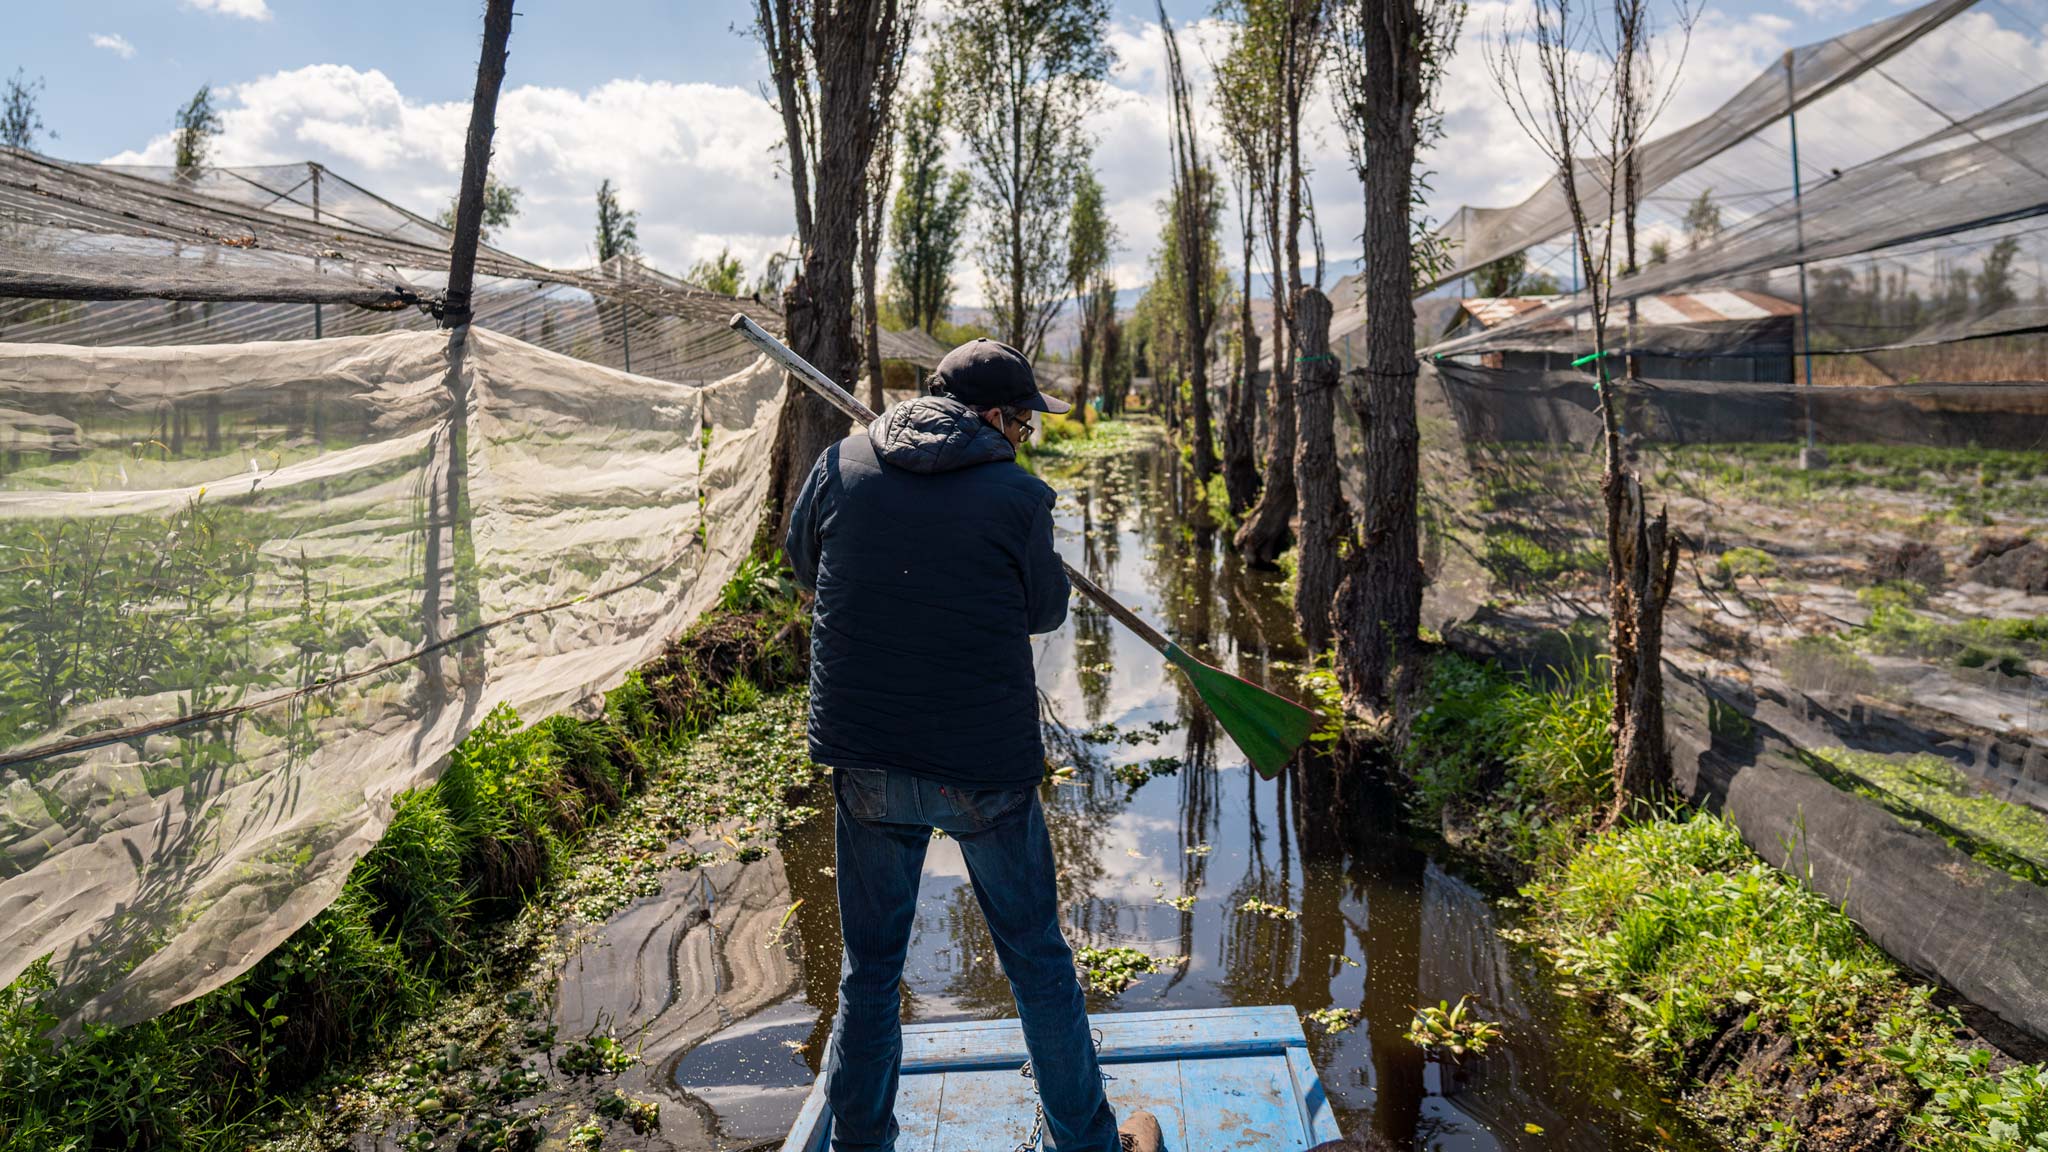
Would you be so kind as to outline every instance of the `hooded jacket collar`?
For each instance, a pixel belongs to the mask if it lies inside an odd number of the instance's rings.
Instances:
[[[867,431],[876,456],[889,464],[912,472],[928,474],[947,472],[991,462],[1015,460],[1015,450],[1009,439],[961,401],[941,396],[923,396],[888,409]]]

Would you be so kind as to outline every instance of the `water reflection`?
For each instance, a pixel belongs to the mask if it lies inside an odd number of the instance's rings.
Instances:
[[[1097,1012],[1281,1003],[1305,1013],[1330,1007],[1362,1010],[1362,1022],[1335,1035],[1309,1024],[1311,1050],[1346,1131],[1375,1128],[1403,1147],[1455,1149],[1632,1149],[1705,1147],[1598,1042],[1598,1030],[1542,986],[1543,968],[1500,940],[1492,906],[1402,833],[1393,801],[1359,767],[1344,772],[1313,756],[1273,781],[1261,780],[1152,650],[1081,602],[1063,630],[1036,642],[1051,759],[1074,767],[1073,780],[1044,788],[1068,934],[1078,944],[1134,947],[1173,963],[1114,997],[1090,994]],[[1203,517],[1207,506],[1169,448],[1152,444],[1126,455],[1047,471],[1061,494],[1058,527],[1062,552],[1193,651],[1249,679],[1290,691],[1299,649],[1279,580],[1241,568]],[[1010,1017],[1015,1011],[954,841],[931,844],[905,977],[906,1020]],[[804,962],[800,1008],[811,1013],[804,1054],[814,1071],[833,1007],[840,952],[831,906],[832,826],[821,819],[793,831],[782,844],[793,893],[807,900],[797,928]],[[1402,1037],[1415,1006],[1470,993],[1504,1024],[1507,1039],[1496,1054],[1457,1067],[1433,1063]],[[785,1107],[779,1092],[729,1130],[757,1131],[760,1108]]]

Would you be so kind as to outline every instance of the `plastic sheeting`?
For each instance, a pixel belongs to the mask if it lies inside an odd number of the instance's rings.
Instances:
[[[1675,238],[1674,253],[1713,242],[1713,234],[1691,235],[1683,218],[1696,202],[1712,209],[1718,224],[1735,227],[1754,214],[1789,210],[1794,197],[1793,152],[1808,197],[1841,174],[1892,151],[1898,143],[1957,129],[2038,85],[2044,7],[2039,0],[1936,0],[1824,41],[1802,46],[1768,67],[1707,117],[1656,136],[1638,150],[1643,236]],[[1559,182],[1553,177],[1517,205],[1501,208],[1460,207],[1437,233],[1452,246],[1454,264],[1435,283],[1448,283],[1493,261],[1566,235],[1572,220]],[[1966,201],[1966,193],[1931,183],[1902,193],[1895,187],[1866,206],[1920,212],[1928,201]],[[1577,163],[1578,185],[1597,221],[1606,163],[1588,158]],[[1798,118],[1798,144],[1792,147],[1786,123],[1792,111]],[[1561,264],[1558,279],[1571,278]]]
[[[381,835],[395,796],[432,778],[451,747],[497,704],[543,715],[613,685],[710,605],[749,547],[762,507],[783,375],[762,362],[701,388],[605,370],[477,328],[464,333],[402,332],[305,342],[89,350],[51,345],[0,345],[0,543],[9,572],[0,609],[0,982],[53,953],[69,1010],[82,1019],[138,1020],[217,987],[254,963],[331,901],[354,863]]]

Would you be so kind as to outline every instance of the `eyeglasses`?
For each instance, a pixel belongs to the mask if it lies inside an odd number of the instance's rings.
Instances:
[[[1020,430],[1019,441],[1028,440],[1035,431],[1035,427],[1030,421],[1028,417],[1016,421]],[[1004,422],[1006,432],[1012,419],[1007,411],[998,413]]]

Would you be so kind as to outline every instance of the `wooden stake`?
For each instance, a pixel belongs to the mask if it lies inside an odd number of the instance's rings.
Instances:
[[[442,323],[445,329],[468,323],[477,249],[480,242],[484,199],[495,121],[495,110],[504,74],[513,14],[513,0],[487,0],[484,33],[466,145],[464,172],[459,194]]]

